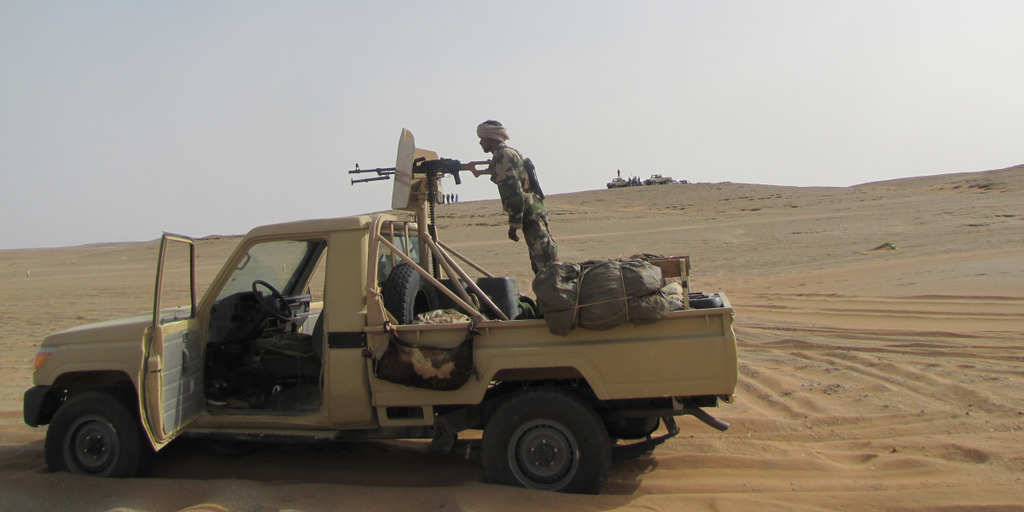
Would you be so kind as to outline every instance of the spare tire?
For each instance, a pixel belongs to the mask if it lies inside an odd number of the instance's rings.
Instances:
[[[419,314],[438,309],[437,293],[433,285],[411,266],[405,262],[393,268],[385,282],[382,291],[384,307],[391,313],[400,324],[410,324],[414,322]]]

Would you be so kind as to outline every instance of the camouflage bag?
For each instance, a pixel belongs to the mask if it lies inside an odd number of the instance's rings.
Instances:
[[[551,263],[539,272],[533,283],[538,305],[552,333],[564,336],[572,329],[577,326],[593,330],[606,330],[626,322],[640,325],[654,322],[664,317],[669,312],[669,301],[660,290],[662,284],[661,269],[647,262],[636,259],[591,261],[580,264],[572,263]]]
[[[475,328],[475,322],[471,322],[469,330],[464,341],[454,348],[445,348],[411,345],[400,339],[394,330],[389,330],[389,340],[387,348],[380,358],[373,358],[373,372],[377,378],[402,385],[443,391],[460,389],[474,372],[473,359],[473,338],[478,332]]]

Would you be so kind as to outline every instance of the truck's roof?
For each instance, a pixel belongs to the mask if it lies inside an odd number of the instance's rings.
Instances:
[[[332,218],[302,220],[261,226],[254,228],[248,233],[246,237],[255,237],[307,233],[318,233],[332,231],[359,230],[365,229],[378,217],[386,216],[395,220],[408,221],[415,221],[415,215],[407,211],[394,210],[390,211],[370,213],[356,216]]]

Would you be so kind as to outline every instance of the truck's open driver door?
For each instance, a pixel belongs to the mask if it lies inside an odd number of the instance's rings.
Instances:
[[[139,382],[142,423],[154,448],[159,449],[170,441],[197,417],[203,407],[203,359],[199,322],[196,311],[195,270],[195,244],[190,238],[165,233],[161,240],[155,286],[153,319],[143,339],[143,360]],[[170,311],[161,311],[161,299],[168,249],[171,244],[185,244],[189,252],[189,282],[191,301],[190,308]]]

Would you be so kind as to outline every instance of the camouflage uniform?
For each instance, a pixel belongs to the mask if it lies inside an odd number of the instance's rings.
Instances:
[[[523,159],[517,150],[502,144],[492,152],[491,164],[488,169],[491,173],[491,181],[497,185],[503,208],[509,218],[509,227],[522,230],[531,261],[531,267],[536,275],[545,265],[557,260],[557,245],[548,231],[547,212],[543,201],[528,189],[524,191],[522,186],[525,181],[526,173],[523,167]]]

